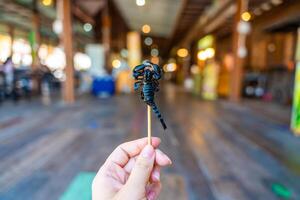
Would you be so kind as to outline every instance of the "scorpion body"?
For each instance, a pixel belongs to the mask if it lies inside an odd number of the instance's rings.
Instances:
[[[152,109],[155,114],[160,121],[162,125],[162,126],[165,130],[167,127],[156,104],[154,100],[154,94],[159,91],[158,85],[159,86],[158,80],[162,77],[162,72],[159,66],[148,61],[146,61],[142,64],[137,66],[133,69],[133,77],[134,77],[136,81],[134,84],[134,89],[135,91],[142,87],[141,92],[141,98],[147,105],[151,106]]]

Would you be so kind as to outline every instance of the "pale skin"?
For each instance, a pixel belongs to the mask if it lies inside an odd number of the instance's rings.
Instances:
[[[160,143],[160,139],[152,136],[152,145],[147,145],[147,138],[132,141],[119,145],[111,154],[99,170],[93,181],[92,188],[92,192],[93,200],[156,200],[161,192],[160,172],[160,168],[173,164],[168,156],[158,149]]]

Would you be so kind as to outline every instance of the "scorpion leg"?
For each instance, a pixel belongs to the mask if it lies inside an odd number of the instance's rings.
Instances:
[[[154,72],[153,77],[155,80],[159,80],[161,77],[162,73],[161,69],[158,65],[154,64],[153,65]]]
[[[139,86],[140,87],[142,83],[142,81],[136,81],[134,84],[134,89],[135,91],[138,90]]]
[[[140,65],[136,66],[133,70],[133,77],[136,79],[138,79],[139,76],[143,76],[145,65],[141,64],[143,65]]]
[[[154,80],[153,82],[153,86],[155,90],[155,92],[158,92],[159,90],[159,84],[157,80]]]
[[[144,94],[142,90],[141,93],[141,99],[144,100]]]

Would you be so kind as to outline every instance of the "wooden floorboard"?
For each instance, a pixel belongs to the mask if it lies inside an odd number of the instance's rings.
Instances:
[[[285,110],[285,117],[276,117],[272,118],[270,112],[278,114],[283,107],[272,104],[269,108],[265,108],[268,104],[260,102],[247,102],[239,104],[235,104],[222,100],[214,102],[203,101],[183,92],[177,88],[169,85],[161,92],[158,104],[169,128],[164,133],[158,121],[153,116],[153,134],[162,138],[161,148],[170,155],[174,162],[172,167],[163,170],[163,181],[165,188],[160,199],[221,200],[266,200],[281,199],[272,190],[272,185],[278,183],[288,188],[293,195],[289,199],[300,200],[300,181],[299,177],[300,167],[300,138],[296,138],[288,129],[287,115],[289,111]],[[125,141],[146,136],[146,111],[145,106],[136,95],[122,95],[107,99],[81,98],[73,106],[67,106],[58,101],[45,107],[38,99],[28,102],[21,102],[17,105],[6,103],[0,107],[0,199],[7,200],[29,199],[34,200],[47,200],[58,199],[68,187],[75,176],[82,172],[96,172],[109,154],[117,145]],[[265,107],[264,112],[260,112],[261,107]]]

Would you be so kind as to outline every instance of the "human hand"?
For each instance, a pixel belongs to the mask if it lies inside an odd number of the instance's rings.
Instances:
[[[106,160],[102,167],[101,167],[93,181],[92,188],[92,192],[93,200],[147,200],[145,199],[153,200],[157,199],[161,191],[160,174],[160,168],[171,164],[172,163],[168,156],[158,149],[157,148],[160,143],[160,138],[152,137],[152,146],[147,144],[147,138],[144,138],[119,145]]]

